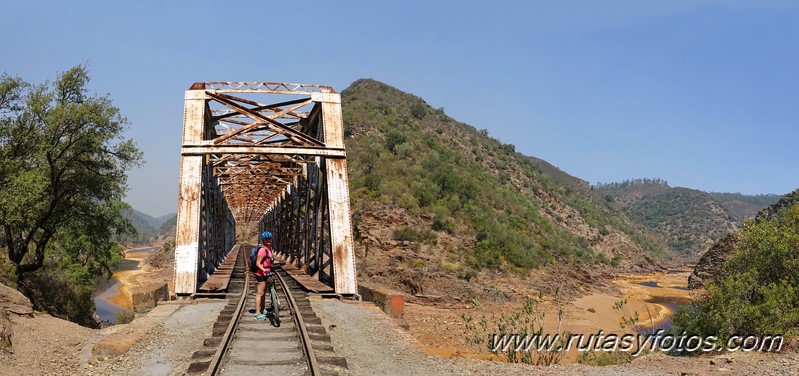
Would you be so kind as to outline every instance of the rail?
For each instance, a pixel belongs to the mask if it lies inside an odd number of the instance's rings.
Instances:
[[[236,335],[237,331],[241,329],[242,317],[246,316],[245,308],[247,305],[250,292],[250,284],[252,280],[252,272],[244,272],[244,288],[225,331],[213,356],[209,362],[205,375],[219,375],[225,373],[236,372],[234,367],[244,367],[253,366],[251,361],[238,361],[228,356],[230,351],[238,345],[238,349],[245,348],[252,345],[244,343],[237,345],[237,341],[242,339],[242,335]],[[321,375],[322,372],[312,344],[310,335],[296,300],[282,274],[286,273],[278,266],[274,269],[273,274],[279,286],[287,306],[285,312],[293,316],[295,329],[297,333],[301,351],[307,367],[308,375]],[[245,254],[240,256],[245,260],[245,268],[249,270],[249,257]],[[270,362],[266,361],[258,367],[270,367]],[[279,361],[274,361],[275,366],[279,367],[284,364]],[[249,247],[241,247],[240,252],[244,252]],[[264,351],[269,350],[267,345]],[[259,332],[263,330],[261,325]],[[263,342],[258,344],[264,346]]]

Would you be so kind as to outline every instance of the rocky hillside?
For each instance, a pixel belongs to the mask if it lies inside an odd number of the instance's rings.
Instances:
[[[675,188],[669,186],[665,181],[657,179],[636,179],[620,183],[598,184],[595,189],[619,204],[630,218],[663,238],[675,253],[687,259],[695,259],[717,241],[736,229],[740,223],[738,217],[724,207],[710,194],[701,191],[679,187]]]
[[[669,256],[666,246],[626,219],[618,205],[593,192],[586,182],[568,175],[544,161],[517,153],[513,145],[501,143],[481,131],[448,117],[441,109],[433,109],[421,99],[374,80],[363,79],[353,83],[342,95],[359,275],[361,281],[385,284],[411,294],[472,296],[487,284],[469,285],[471,278],[502,275],[527,276],[534,269],[536,276],[546,275],[545,270],[558,270],[562,273],[548,282],[556,285],[555,279],[570,283],[580,279],[588,285],[597,276],[592,274],[610,267],[630,269],[652,269],[656,261]]]
[[[739,240],[738,231],[729,234],[717,242],[706,252],[701,256],[689,278],[688,285],[689,288],[699,288],[708,280],[722,275],[722,271],[727,260],[736,252]],[[755,217],[754,221],[757,222],[770,219],[782,215],[786,209],[795,205],[799,204],[799,189],[798,189],[780,198],[778,202],[759,211]]]
[[[174,240],[176,235],[177,214],[173,214],[165,218],[163,222],[154,233],[152,238],[154,243],[159,243],[170,240]]]

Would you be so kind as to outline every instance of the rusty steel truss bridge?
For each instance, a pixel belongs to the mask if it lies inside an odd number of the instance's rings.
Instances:
[[[274,234],[273,247],[284,259],[344,296],[357,294],[346,160],[340,97],[330,86],[268,82],[202,82],[193,84],[185,93],[185,97],[175,255],[174,291],[178,299],[192,298],[225,259],[237,242],[237,225],[250,223],[254,233],[244,235],[254,240],[261,231],[268,230]]]

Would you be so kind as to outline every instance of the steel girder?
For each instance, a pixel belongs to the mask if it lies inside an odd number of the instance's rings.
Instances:
[[[342,295],[357,294],[350,216],[349,198],[340,96],[329,86],[264,82],[207,82],[194,84],[186,91],[175,258],[175,294],[180,297],[192,296],[203,281],[213,273],[235,243],[237,223],[257,222],[260,230],[268,229],[275,234],[273,243],[277,252]],[[256,234],[245,234],[254,240]],[[285,100],[270,100],[280,96]]]

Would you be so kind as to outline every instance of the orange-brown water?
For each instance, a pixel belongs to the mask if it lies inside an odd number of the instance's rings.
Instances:
[[[152,249],[147,248],[143,249],[131,250],[125,252],[125,258],[121,264],[119,269],[113,272],[110,280],[99,282],[94,297],[97,312],[101,320],[112,323],[116,323],[116,313],[125,310],[132,310],[132,300],[130,290],[130,280],[135,276],[143,272],[138,268],[138,263],[146,258]]]

